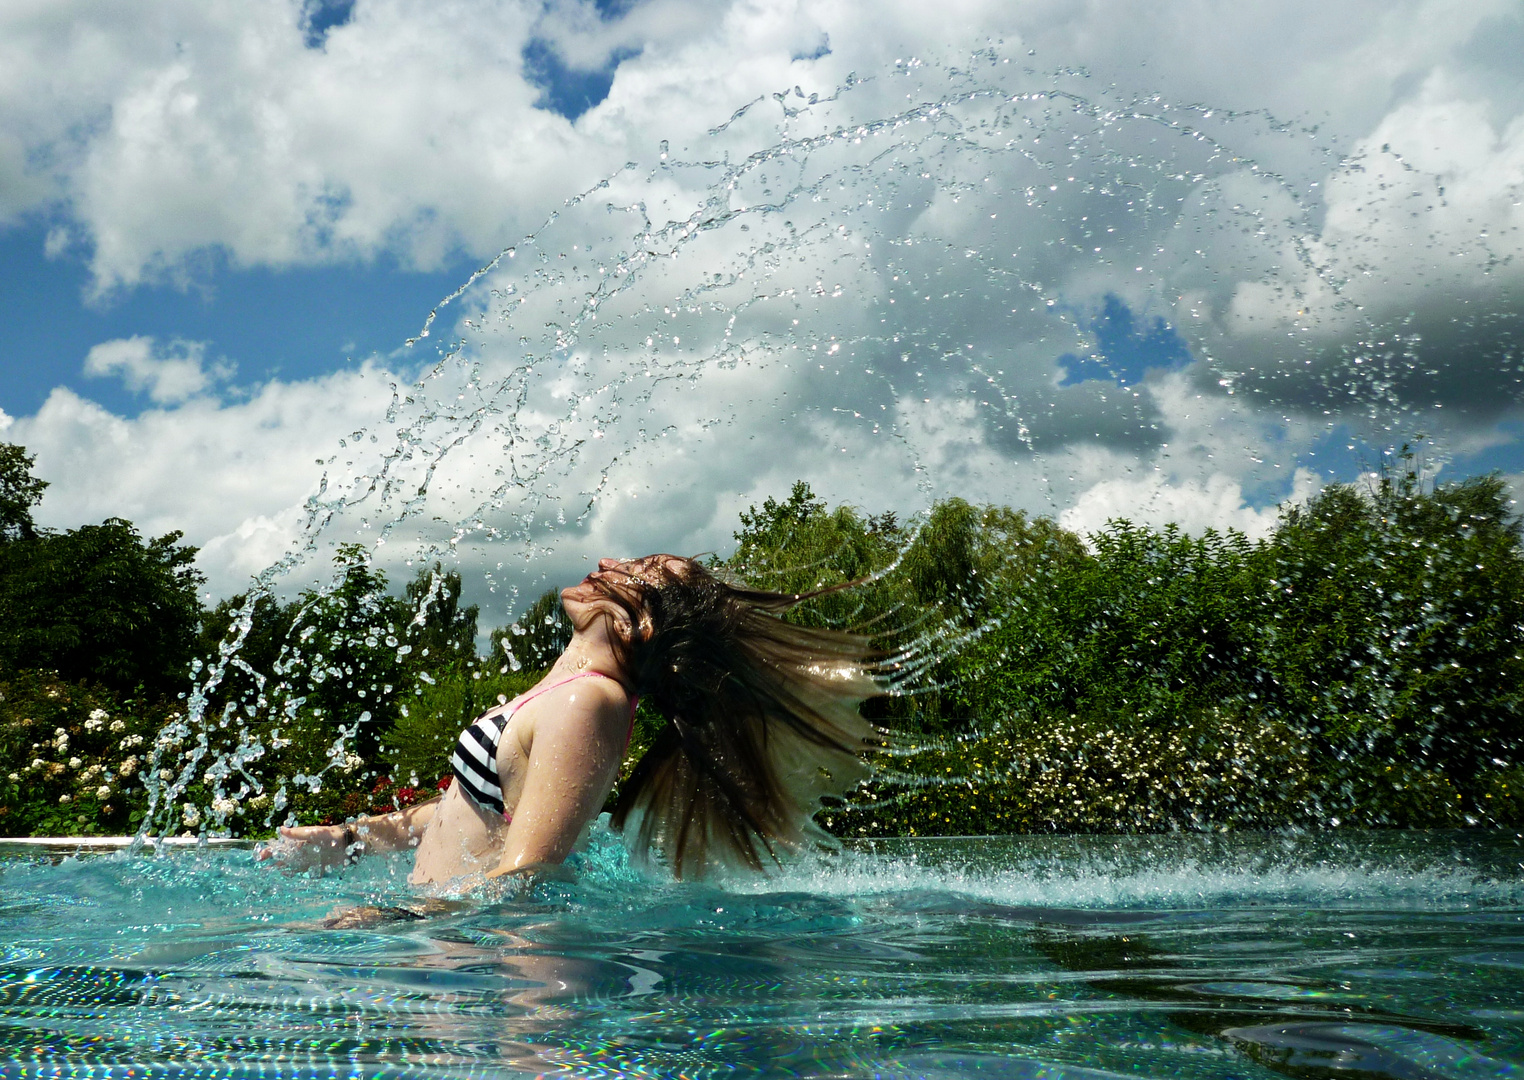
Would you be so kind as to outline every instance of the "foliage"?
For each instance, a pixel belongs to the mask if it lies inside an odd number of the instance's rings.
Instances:
[[[1212,533],[1193,539],[1172,526],[1158,532],[1119,522],[1093,537],[1094,556],[1061,560],[1001,590],[1002,622],[967,648],[958,660],[963,706],[978,716],[1128,716],[1130,723],[1172,723],[1180,716],[1222,700],[1239,690],[1239,665],[1254,629],[1242,617],[1257,590],[1252,564],[1254,549],[1241,535]]]
[[[565,648],[571,639],[572,628],[561,605],[559,589],[551,588],[538,597],[525,613],[509,625],[492,631],[489,656],[505,658],[511,671],[543,669],[549,667]]]
[[[47,486],[47,482],[33,476],[31,471],[35,460],[34,456],[26,454],[24,448],[14,444],[0,443],[0,542],[35,539],[36,531],[30,510],[40,501]]]
[[[407,635],[420,663],[427,663],[431,657],[446,663],[475,658],[479,608],[475,605],[461,606],[462,579],[458,571],[445,571],[438,562],[432,568],[422,567],[406,586],[403,611],[407,614]]]
[[[106,835],[132,831],[141,815],[145,796],[138,777],[149,745],[172,711],[166,702],[118,698],[105,689],[68,682],[45,672],[24,672],[0,683],[0,835]]]
[[[0,671],[11,673],[25,669],[52,670],[65,680],[99,683],[119,694],[158,696],[181,690],[195,642],[200,609],[197,591],[203,579],[192,565],[196,549],[178,544],[180,532],[145,541],[130,522],[111,518],[100,525],[90,525],[58,534],[46,533],[0,543]]]
[[[788,616],[809,624],[841,627],[876,636],[886,653],[900,656],[900,670],[916,672],[916,694],[876,699],[865,706],[865,714],[904,734],[964,731],[972,721],[963,686],[971,672],[954,660],[967,637],[991,618],[997,605],[1020,583],[1085,556],[1080,539],[1047,520],[1002,507],[976,507],[959,498],[937,503],[923,519],[902,527],[892,513],[865,517],[849,506],[829,512],[802,480],[782,503],[770,498],[742,513],[737,551],[718,568],[754,585],[780,592],[803,592],[868,579],[864,585],[814,599]]]
[[[1519,520],[1511,513],[1503,482],[1492,475],[1424,492],[1410,470],[1364,493],[1340,485],[1326,490],[1305,507],[1288,511],[1267,550],[1267,601],[1257,614],[1264,663],[1263,698],[1280,712],[1301,716],[1347,756],[1350,782],[1358,782],[1364,758],[1401,759],[1442,771],[1456,783],[1466,810],[1482,814],[1477,785],[1483,773],[1524,763],[1524,566]]]
[[[1407,455],[1365,488],[1337,484],[1284,513],[1269,538],[1112,523],[1084,541],[1048,519],[950,498],[910,521],[827,505],[804,483],[741,514],[735,554],[712,563],[718,573],[782,593],[856,584],[806,601],[787,617],[866,633],[878,640],[895,693],[868,703],[866,713],[896,733],[872,782],[820,820],[847,835],[1266,827],[1288,824],[1447,825],[1524,822],[1524,530],[1498,477],[1426,487]],[[29,512],[44,490],[22,448],[0,445],[0,833],[88,834],[131,831],[147,805],[140,779],[150,759],[185,809],[172,828],[257,833],[285,820],[336,821],[434,796],[456,738],[472,717],[530,687],[571,634],[553,589],[476,655],[477,608],[462,605],[459,574],[421,566],[398,594],[361,546],[338,549],[332,586],[290,599],[233,597],[201,612],[191,549],[175,534],[147,541],[121,519],[56,534],[34,527]],[[646,705],[639,712],[621,780],[663,723]],[[200,702],[177,702],[194,655]],[[185,718],[188,703],[205,705],[205,724],[193,731]]]
[[[211,655],[203,672],[204,715],[231,734],[231,744],[217,750],[235,763],[259,761],[256,769],[218,766],[209,752],[176,777],[177,797],[211,813],[192,812],[184,823],[191,828],[264,830],[292,815],[304,822],[337,818],[416,797],[418,783],[392,781],[395,758],[382,752],[398,722],[406,720],[416,699],[439,697],[439,686],[474,685],[487,669],[475,654],[477,607],[460,605],[461,577],[437,564],[420,568],[399,597],[390,591],[387,574],[372,565],[362,545],[341,545],[335,554],[335,578],[326,590],[309,589],[287,605],[268,597],[235,598],[211,612],[204,625],[203,648],[224,655],[230,631],[242,630],[243,644],[214,678]],[[200,737],[188,729],[168,732],[187,745]],[[416,731],[405,727],[400,745],[414,748]],[[441,769],[437,760],[424,768],[431,784]],[[408,774],[422,764],[414,753]],[[425,705],[424,715],[441,713]]]
[[[1136,725],[1106,714],[1076,715],[1029,724],[1002,722],[969,737],[924,744],[894,763],[895,771],[878,779],[849,806],[828,808],[821,816],[822,824],[841,835],[958,835],[1013,832],[1102,832],[1199,827],[1258,827],[1308,820],[1304,801],[1311,784],[1311,750],[1296,731],[1254,715],[1207,708],[1167,726]]]
[[[990,613],[990,628],[943,656],[934,697],[956,740],[923,737],[937,730],[925,721],[906,730],[877,785],[823,820],[848,831],[1116,830],[1314,823],[1421,826],[1521,820],[1519,768],[1524,762],[1524,550],[1502,483],[1488,476],[1425,491],[1412,469],[1382,477],[1367,490],[1332,485],[1304,506],[1287,509],[1274,535],[1256,544],[1234,533],[1191,536],[1115,522],[1091,538],[1092,554],[1041,560],[974,595],[949,591],[951,603]]]

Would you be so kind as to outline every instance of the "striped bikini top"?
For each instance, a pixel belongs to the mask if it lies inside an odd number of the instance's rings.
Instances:
[[[507,724],[519,707],[536,697],[578,679],[593,677],[613,679],[600,672],[587,671],[530,691],[516,698],[504,708],[480,716],[460,734],[451,761],[452,775],[464,792],[482,807],[507,817],[498,776],[496,756],[499,743]],[[629,726],[626,738],[626,748],[632,735],[638,697],[631,694]]]

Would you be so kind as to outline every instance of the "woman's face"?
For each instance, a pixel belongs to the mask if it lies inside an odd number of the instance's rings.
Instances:
[[[585,627],[594,615],[605,612],[614,616],[617,625],[628,622],[628,612],[614,597],[638,609],[641,604],[641,594],[643,585],[656,586],[663,577],[677,573],[684,560],[674,556],[658,554],[635,559],[600,558],[597,568],[576,585],[563,590],[561,596],[563,607],[574,627]]]

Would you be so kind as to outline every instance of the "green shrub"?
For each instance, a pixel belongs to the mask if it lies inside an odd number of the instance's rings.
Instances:
[[[118,698],[106,690],[65,681],[49,672],[23,671],[0,684],[0,836],[131,834],[140,819],[145,799],[140,774],[154,737],[173,712],[167,703]]]
[[[449,761],[460,732],[476,717],[497,703],[509,701],[532,686],[541,673],[503,672],[486,664],[458,661],[434,675],[420,680],[412,697],[400,706],[402,713],[392,728],[381,737],[380,758],[389,774],[398,784],[436,788],[439,781],[450,774]]]
[[[1309,746],[1293,731],[1255,716],[1210,708],[1171,725],[1120,724],[1102,715],[1070,716],[1053,722],[1003,722],[979,734],[908,747],[881,762],[881,775],[844,805],[824,810],[819,821],[837,835],[957,835],[1040,832],[1128,832],[1188,828],[1258,827],[1314,819]]]

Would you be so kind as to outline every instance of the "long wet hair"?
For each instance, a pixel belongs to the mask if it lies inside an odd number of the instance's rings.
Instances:
[[[790,608],[824,591],[802,594],[770,593],[727,584],[694,559],[653,555],[628,579],[598,581],[602,592],[628,616],[633,633],[610,635],[632,690],[651,702],[666,722],[622,787],[612,817],[633,853],[666,863],[680,877],[693,877],[729,865],[760,869],[786,852],[831,840],[812,820],[823,798],[845,794],[869,774],[863,756],[880,743],[879,732],[858,714],[860,702],[881,692],[870,674],[876,654],[865,636],[837,630],[801,627],[779,617]]]

